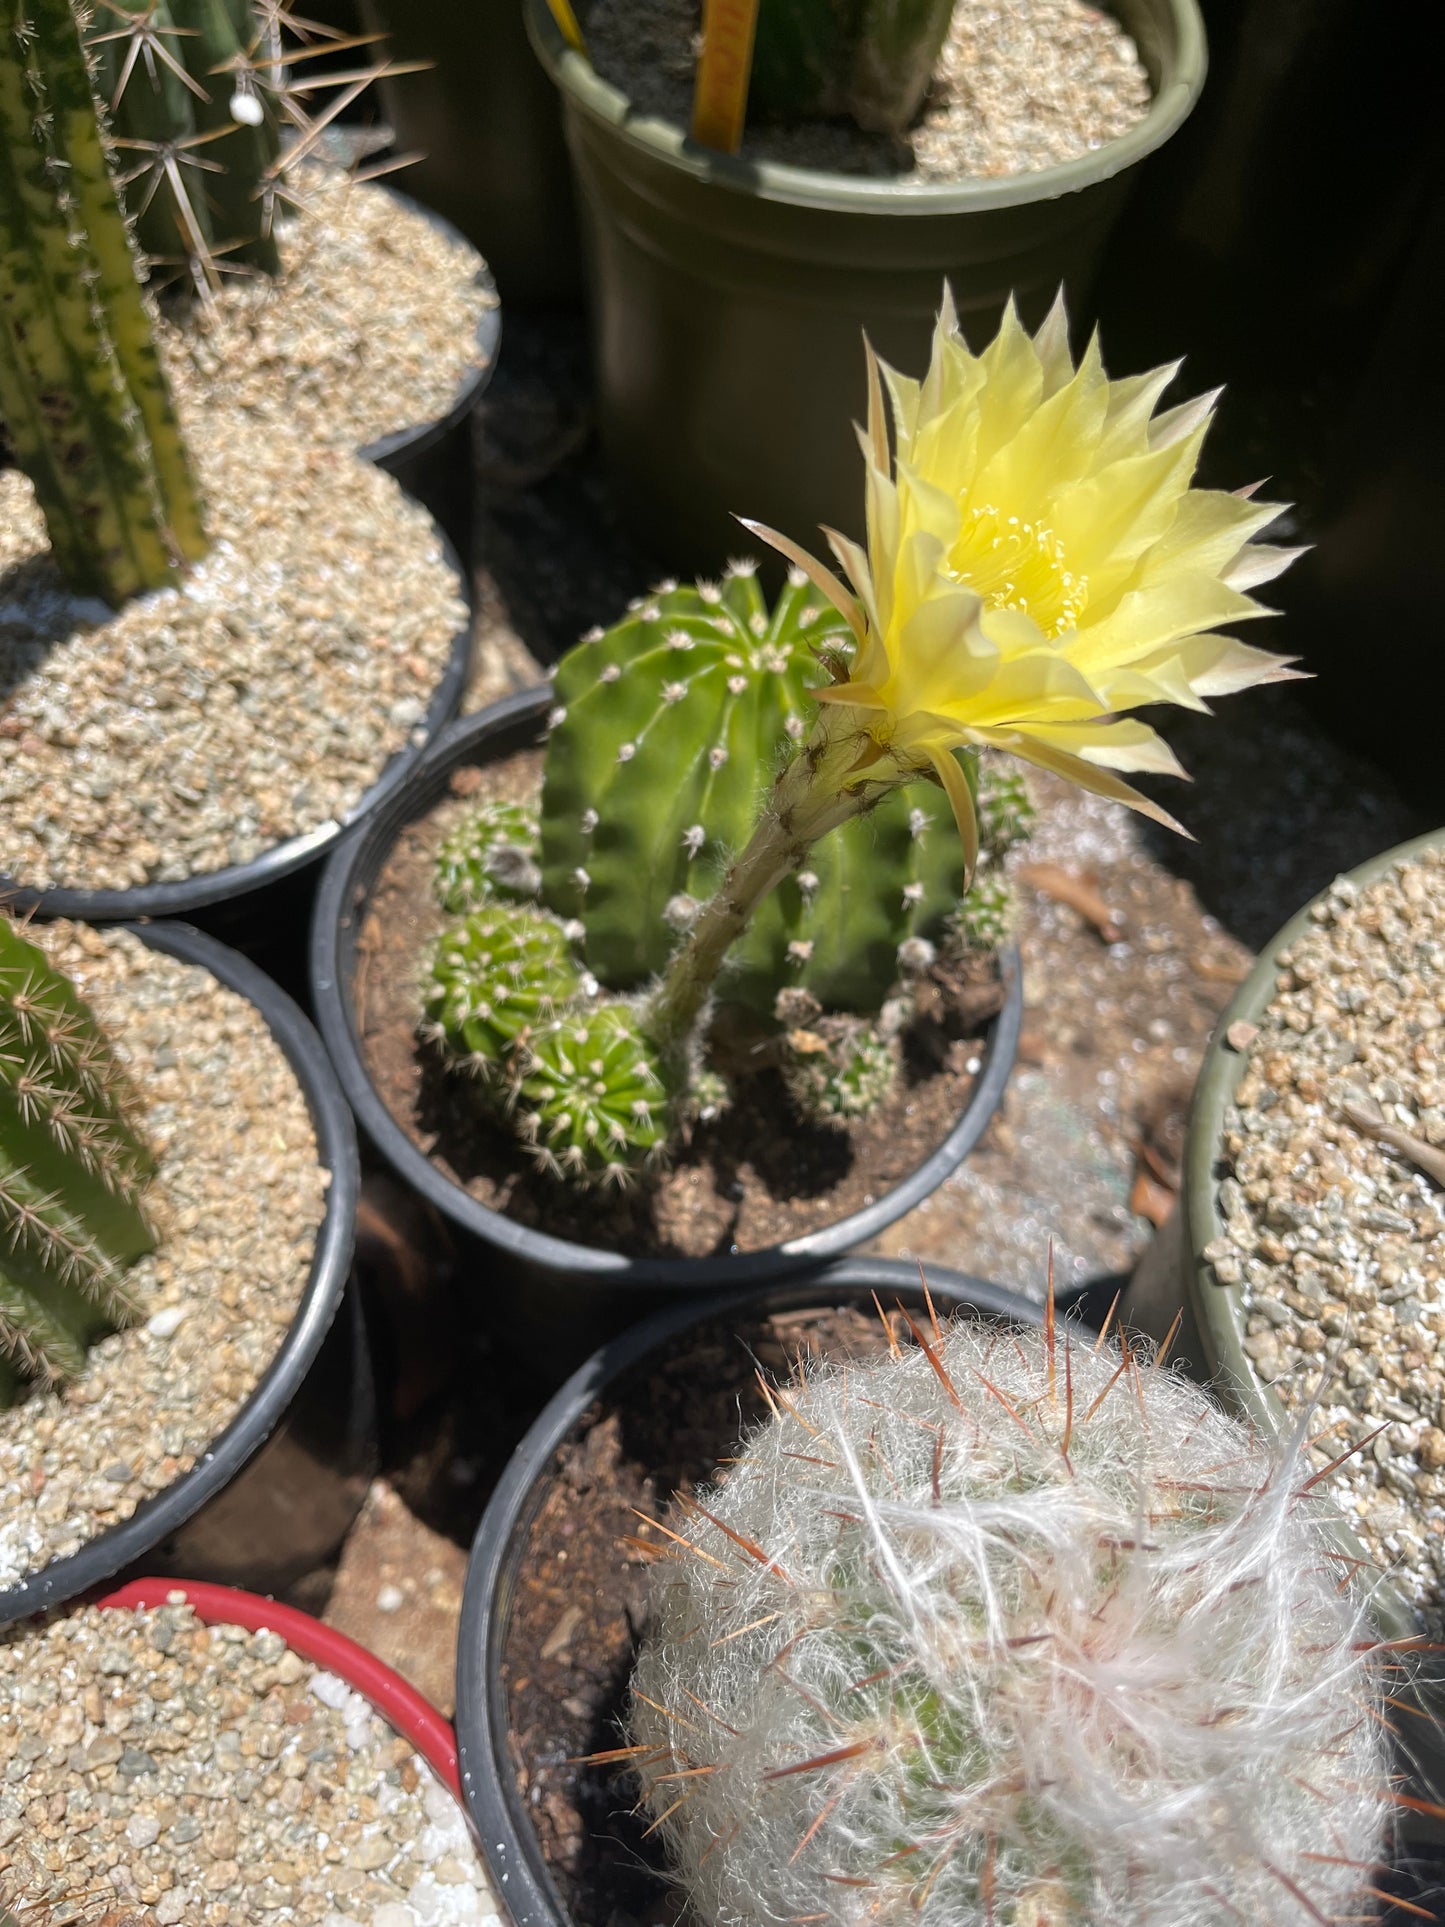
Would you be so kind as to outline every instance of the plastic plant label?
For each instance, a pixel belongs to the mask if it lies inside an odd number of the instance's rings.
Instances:
[[[698,64],[691,135],[699,144],[727,154],[735,154],[741,144],[752,63],[759,0],[706,0],[703,27],[703,50]]]

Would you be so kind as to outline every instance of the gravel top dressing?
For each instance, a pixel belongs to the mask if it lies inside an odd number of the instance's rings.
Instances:
[[[31,486],[18,470],[0,471],[0,869],[28,886],[94,889],[173,881],[247,862],[274,844],[326,825],[350,811],[417,730],[467,612],[431,518],[388,477],[352,453],[311,448],[269,426],[201,411],[184,424],[207,506],[213,548],[180,585],[134,600],[117,614],[68,594],[53,564]]]
[[[14,1630],[0,1638],[0,1865],[24,1870],[38,1892],[70,1893],[102,1879],[126,1902],[150,1908],[156,1927],[256,1927],[256,1923],[318,1922],[319,1927],[483,1927],[499,1914],[459,1806],[426,1765],[344,1681],[299,1658],[275,1632],[201,1626],[188,1606],[172,1603],[144,1614],[86,1609]]]
[[[1279,957],[1279,987],[1248,1050],[1248,1062],[1225,1120],[1225,1150],[1233,1168],[1218,1192],[1226,1232],[1205,1251],[1224,1287],[1242,1287],[1247,1315],[1246,1352],[1291,1411],[1315,1396],[1327,1361],[1339,1355],[1312,1426],[1319,1464],[1386,1428],[1333,1476],[1332,1487],[1370,1553],[1414,1602],[1433,1638],[1445,1631],[1445,1191],[1410,1158],[1356,1129],[1342,1107],[1360,1107],[1414,1138],[1426,1157],[1445,1148],[1445,852],[1430,851],[1400,864],[1363,890],[1342,877],[1314,913],[1316,927]]]
[[[1150,84],[1133,42],[1110,13],[1077,0],[959,0],[930,94],[914,126],[900,139],[864,132],[850,123],[814,121],[785,126],[749,123],[741,157],[863,175],[904,175],[913,180],[943,183],[1037,171],[1079,157],[1124,134],[1146,116],[1151,102]],[[585,22],[588,47],[598,71],[626,94],[638,110],[686,126],[690,121],[698,16],[695,0],[594,0]]]
[[[312,164],[292,180],[302,205],[277,228],[283,272],[275,282],[260,276],[231,277],[211,305],[168,308],[159,331],[164,360],[178,393],[198,406],[241,408],[252,420],[286,426],[312,443],[355,449],[391,433],[439,418],[449,410],[465,377],[483,363],[476,334],[483,313],[496,306],[496,293],[477,279],[484,263],[473,248],[446,235],[383,189]]]
[[[191,1467],[250,1394],[285,1335],[306,1284],[328,1186],[302,1093],[286,1058],[252,1005],[197,967],[150,949],[130,933],[55,922],[28,932],[89,999],[135,1084],[140,1126],[160,1165],[148,1199],[162,1242],[127,1274],[147,1320],[92,1347],[86,1372],[60,1393],[37,1393],[0,1415],[0,1588],[12,1586],[53,1559],[69,1555]]]

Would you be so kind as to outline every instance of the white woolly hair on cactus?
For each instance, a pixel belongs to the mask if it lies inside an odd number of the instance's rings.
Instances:
[[[1099,1346],[1051,1317],[1043,1332],[953,1321],[865,1363],[816,1365],[770,1395],[772,1410],[709,1491],[676,1501],[632,1684],[629,1732],[646,1808],[698,1917],[719,1927],[761,1924],[923,1922],[925,1927],[1204,1927],[1365,1917],[1392,1806],[1379,1653],[1330,1537],[1331,1504],[1303,1456],[1303,1436],[1278,1446],[1257,1439],[1197,1387],[1136,1349]]]

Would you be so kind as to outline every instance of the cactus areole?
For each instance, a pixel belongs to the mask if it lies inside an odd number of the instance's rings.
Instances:
[[[125,1269],[157,1242],[142,1205],[142,1191],[155,1166],[126,1112],[124,1075],[93,1014],[70,982],[0,914],[0,1405],[12,1402],[27,1379],[52,1384],[82,1369],[87,1344],[127,1321],[134,1309],[126,1288]]]
[[[70,0],[0,0],[0,416],[16,459],[34,485],[57,563],[73,589],[118,606],[130,596],[171,583],[182,565],[206,552],[200,509],[138,280],[136,257],[108,167],[88,62]]]

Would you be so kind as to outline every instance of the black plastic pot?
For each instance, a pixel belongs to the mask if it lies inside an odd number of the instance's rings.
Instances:
[[[318,1037],[297,1006],[250,962],[185,924],[130,926],[147,946],[203,967],[258,1008],[301,1085],[330,1184],[306,1291],[276,1357],[240,1411],[189,1471],[139,1506],[133,1515],[0,1595],[0,1625],[65,1602],[138,1565],[264,1589],[287,1583],[334,1550],[358,1510],[374,1465],[375,1437],[370,1367],[354,1294],[340,1318],[352,1257],[359,1172],[354,1124]]]
[[[399,150],[420,155],[403,176],[420,198],[456,224],[486,256],[509,305],[577,300],[581,286],[579,244],[558,99],[527,42],[519,0],[362,0],[361,13],[369,31],[385,31],[392,58],[432,62],[427,69],[379,82],[381,101]]]
[[[521,1441],[489,1502],[472,1545],[459,1627],[456,1716],[463,1794],[496,1888],[516,1927],[571,1927],[571,1918],[555,1892],[519,1789],[508,1737],[509,1709],[503,1662],[509,1623],[530,1528],[549,1491],[557,1452],[589,1408],[690,1328],[718,1321],[745,1320],[807,1306],[856,1306],[872,1315],[874,1293],[888,1307],[897,1299],[914,1308],[923,1302],[917,1267],[897,1260],[854,1259],[816,1269],[808,1275],[689,1303],[654,1316],[598,1351],[564,1383]],[[927,1286],[939,1311],[972,1310],[1013,1324],[1041,1323],[1042,1307],[986,1280],[930,1268]]]
[[[475,330],[479,363],[465,374],[448,409],[434,420],[398,429],[362,447],[358,453],[395,477],[405,490],[430,511],[464,562],[470,567],[473,547],[473,508],[471,416],[492,377],[500,347],[502,324],[501,308],[495,304],[483,311]],[[431,207],[388,187],[393,199],[458,245],[471,245],[458,228]],[[489,267],[483,262],[476,279],[495,294],[495,284]]]
[[[510,697],[450,727],[408,783],[336,850],[321,880],[312,935],[312,996],[317,1020],[347,1095],[367,1137],[397,1173],[472,1241],[497,1303],[505,1297],[508,1332],[522,1343],[545,1331],[551,1349],[560,1343],[576,1358],[653,1304],[684,1293],[743,1286],[807,1269],[859,1247],[928,1196],[973,1149],[997,1106],[1014,1063],[1022,1014],[1021,969],[1013,948],[1002,954],[1007,1001],[989,1031],[982,1066],[965,1111],[940,1145],[910,1176],[870,1205],[825,1228],[761,1250],[697,1259],[632,1258],[561,1239],[513,1222],[475,1200],[434,1165],[393,1119],[370,1081],[357,1028],[353,998],[358,939],[373,887],[401,832],[445,796],[454,770],[536,745],[552,700],[550,684]]]
[[[48,920],[60,916],[97,924],[153,918],[181,918],[255,960],[290,993],[305,997],[305,932],[323,858],[345,832],[398,791],[458,707],[470,665],[470,624],[453,638],[446,666],[411,741],[399,750],[345,818],[274,845],[250,861],[176,881],[139,885],[124,889],[32,888],[0,872],[0,904]],[[471,610],[470,578],[444,533],[441,537],[446,560],[458,577],[458,592]]]

